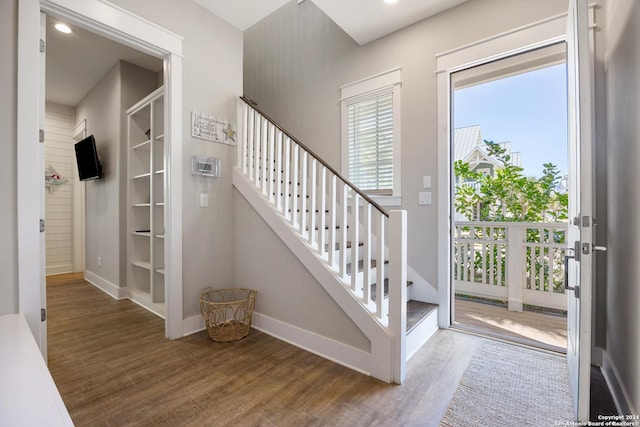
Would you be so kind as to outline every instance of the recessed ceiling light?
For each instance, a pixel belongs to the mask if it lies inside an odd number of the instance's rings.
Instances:
[[[393,4],[397,2],[399,0],[385,0],[383,1],[387,4]]]
[[[57,30],[63,33],[68,34],[72,32],[71,28],[66,24],[64,23],[56,23],[54,26]]]

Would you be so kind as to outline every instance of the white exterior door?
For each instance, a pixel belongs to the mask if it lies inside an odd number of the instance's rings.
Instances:
[[[593,236],[593,127],[591,51],[589,29],[589,13],[587,0],[570,0],[567,25],[567,49],[569,156],[569,213],[570,223],[567,241],[569,248],[565,262],[566,269],[565,284],[568,300],[568,343],[567,354],[571,386],[574,398],[575,415],[577,420],[588,421],[589,413],[591,346],[591,327]]]

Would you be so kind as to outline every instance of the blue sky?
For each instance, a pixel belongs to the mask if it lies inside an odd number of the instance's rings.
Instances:
[[[456,128],[480,124],[483,138],[497,142],[511,142],[512,151],[522,151],[523,166],[526,175],[540,177],[542,170],[542,163],[553,162],[560,170],[562,175],[567,174],[567,129],[566,66],[561,64],[470,87],[456,90],[454,101],[454,124]]]

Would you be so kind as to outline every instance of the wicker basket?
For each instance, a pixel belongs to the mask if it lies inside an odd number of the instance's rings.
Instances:
[[[253,311],[257,294],[256,290],[238,288],[220,289],[206,288],[201,291],[200,302],[201,312],[204,318],[210,339],[217,342],[227,342],[239,340],[247,336],[250,330]]]

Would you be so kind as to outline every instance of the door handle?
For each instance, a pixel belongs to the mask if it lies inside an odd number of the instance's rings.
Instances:
[[[569,259],[575,259],[575,255],[565,255],[564,262],[564,289],[574,291],[576,298],[580,298],[579,291],[579,286],[569,286]],[[573,248],[567,248],[566,251],[574,251]]]
[[[603,246],[600,246],[592,245],[592,251],[596,251],[605,252],[607,251],[607,247]]]

